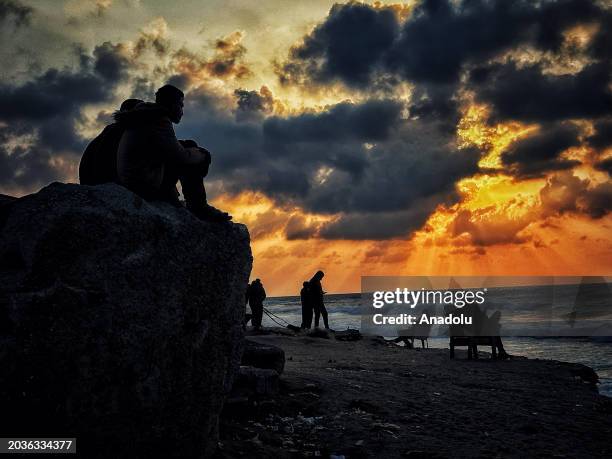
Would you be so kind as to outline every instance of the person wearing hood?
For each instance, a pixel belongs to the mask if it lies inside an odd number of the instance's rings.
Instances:
[[[118,183],[117,168],[117,153],[120,141],[125,129],[118,121],[106,126],[98,136],[89,143],[84,152],[79,165],[79,179],[81,184],[86,185],[97,185],[111,182]],[[118,112],[125,112],[130,110],[143,101],[139,99],[127,99],[122,103]]]
[[[250,285],[247,290],[249,304],[253,315],[251,321],[253,327],[257,330],[261,329],[263,313],[263,302],[266,297],[266,293],[260,279],[255,279]]]
[[[324,276],[323,271],[318,270],[309,282],[310,297],[312,302],[312,306],[314,311],[314,324],[315,328],[319,326],[320,317],[322,317],[325,329],[330,330],[328,319],[328,313],[325,307],[323,297],[326,292],[322,289],[321,281]]]
[[[228,222],[232,217],[208,204],[203,179],[207,175],[211,159],[210,153],[197,145],[194,141],[179,141],[174,133],[173,123],[178,124],[183,116],[184,93],[173,85],[166,85],[157,90],[155,103],[140,103],[133,110],[117,113],[115,118],[125,129],[117,153],[117,168],[119,183],[126,187],[146,200],[162,200],[180,207],[179,194],[175,185],[180,181],[187,208],[201,220]]]
[[[300,292],[300,296],[302,311],[302,322],[300,328],[305,329],[310,329],[312,324],[313,312],[313,307],[311,297],[311,293],[309,287],[309,282],[303,282],[303,286]]]

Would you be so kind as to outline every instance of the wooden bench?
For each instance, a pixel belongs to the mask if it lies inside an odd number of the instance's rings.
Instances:
[[[480,336],[476,337],[470,336],[450,336],[450,358],[453,359],[455,355],[454,351],[455,347],[468,347],[468,359],[478,359],[478,345],[491,346],[491,359],[497,359],[497,343],[496,337],[486,336]]]

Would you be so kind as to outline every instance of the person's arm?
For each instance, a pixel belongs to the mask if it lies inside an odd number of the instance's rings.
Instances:
[[[197,147],[183,147],[176,137],[172,124],[170,120],[164,119],[159,124],[157,127],[157,140],[159,144],[158,146],[164,157],[174,161],[174,162],[185,165],[195,164],[201,164],[205,162],[207,158]]]
[[[266,299],[266,293],[264,288],[262,286],[262,301]]]
[[[190,139],[186,139],[182,140],[178,140],[178,141],[184,149],[185,148],[197,148],[205,157],[204,162],[208,164],[209,166],[211,163],[211,153],[206,149],[198,145],[194,140]]]

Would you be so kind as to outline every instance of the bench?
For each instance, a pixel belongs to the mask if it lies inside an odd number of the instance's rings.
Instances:
[[[471,336],[450,336],[450,358],[453,359],[455,355],[454,351],[455,347],[468,347],[468,359],[478,359],[478,345],[491,346],[491,359],[497,359],[497,341],[496,337],[486,336],[479,336],[475,337]]]

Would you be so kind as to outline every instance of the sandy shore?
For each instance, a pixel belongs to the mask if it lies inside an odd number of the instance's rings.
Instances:
[[[510,361],[467,360],[464,352],[459,351],[457,360],[450,360],[448,351],[437,349],[414,350],[386,346],[370,338],[354,342],[341,342],[337,340],[273,334],[249,338],[259,342],[279,346],[285,350],[286,363],[278,395],[227,407],[221,426],[221,457],[326,457],[343,454],[346,458],[377,457],[385,458],[406,457],[612,457],[612,399],[599,395],[593,383],[594,373],[588,367],[560,362],[517,358]]]

